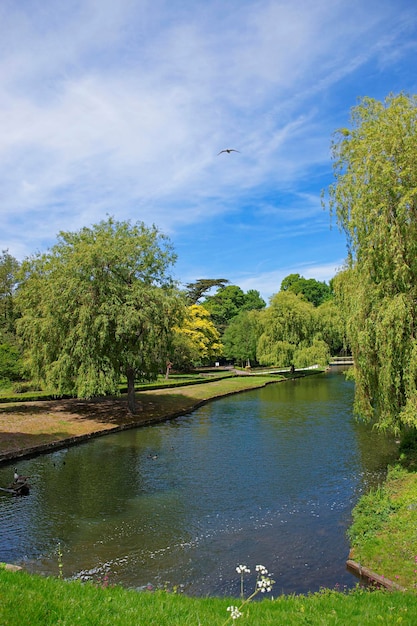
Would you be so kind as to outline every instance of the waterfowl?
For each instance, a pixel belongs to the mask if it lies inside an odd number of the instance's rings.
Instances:
[[[25,483],[28,479],[29,477],[18,474],[17,468],[14,468],[14,482],[17,483]]]

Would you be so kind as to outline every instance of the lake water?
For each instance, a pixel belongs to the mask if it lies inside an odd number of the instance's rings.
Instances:
[[[346,535],[352,508],[361,494],[382,480],[387,463],[396,457],[395,440],[381,435],[352,418],[353,386],[336,367],[327,374],[276,384],[211,402],[190,414],[165,423],[98,438],[91,442],[19,462],[19,473],[31,476],[31,494],[23,498],[0,495],[0,561],[22,564],[31,572],[58,575],[60,562],[65,577],[100,581],[107,575],[109,582],[132,588],[155,587],[178,588],[191,595],[238,595],[240,588],[235,566],[246,563],[254,573],[256,563],[266,566],[276,582],[273,594],[315,591],[322,587],[353,587],[357,581],[345,568],[349,547]],[[0,484],[6,486],[12,479],[13,465],[0,467]],[[253,588],[253,576],[247,579],[247,592]]]

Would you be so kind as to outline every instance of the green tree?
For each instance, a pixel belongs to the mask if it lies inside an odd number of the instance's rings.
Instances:
[[[290,291],[280,291],[271,298],[270,305],[261,315],[263,331],[258,342],[257,351],[257,359],[261,364],[285,367],[293,363],[297,350],[309,347],[314,340],[316,329],[316,319],[313,305]]]
[[[332,292],[330,286],[325,283],[312,278],[311,279],[307,279],[297,274],[291,274],[282,280],[281,287],[281,291],[291,291],[297,295],[302,294],[306,300],[310,302],[315,306],[319,306],[324,302],[332,297]]]
[[[329,189],[329,207],[347,236],[349,251],[347,267],[340,280],[335,282],[335,289],[342,304],[355,363],[355,411],[363,417],[376,418],[379,426],[399,431],[404,425],[417,426],[417,208],[417,96],[389,95],[383,102],[364,97],[352,111],[351,129],[342,129],[335,134],[332,146],[335,180]]]
[[[296,368],[302,368],[309,367],[316,364],[324,367],[328,365],[330,356],[329,346],[326,342],[314,336],[310,345],[299,345],[295,348],[293,356],[293,362]]]
[[[132,413],[136,411],[135,380],[152,380],[165,368],[172,328],[178,321],[182,307],[168,271],[175,259],[170,242],[154,227],[148,228],[142,223],[118,222],[110,218],[90,228],[84,228],[75,233],[60,232],[58,242],[48,253],[39,255],[25,261],[22,266],[22,278],[17,297],[21,317],[18,321],[18,330],[25,347],[26,357],[33,376],[55,390],[85,398],[117,392],[121,376],[126,376],[128,383],[128,405]]]
[[[245,311],[260,310],[266,307],[266,303],[261,296],[258,290],[250,289],[245,294],[244,303],[241,309]]]
[[[14,309],[14,295],[17,284],[17,276],[19,269],[19,263],[7,250],[3,250],[0,256],[0,332],[10,333],[14,333],[15,312]]]
[[[0,256],[0,379],[16,381],[21,378],[23,371],[22,355],[17,340],[15,330],[16,312],[14,302],[15,293],[17,285],[17,277],[19,269],[19,263],[7,250],[3,250]]]
[[[185,370],[203,364],[221,356],[223,351],[223,347],[220,341],[220,335],[210,318],[210,313],[201,305],[194,304],[188,307],[180,326],[174,327],[174,335],[172,345],[172,360],[176,368]]]
[[[345,321],[342,314],[342,309],[338,305],[333,297],[325,301],[315,309],[316,319],[316,337],[323,340],[328,345],[331,355],[336,355],[341,352],[345,352],[350,350],[349,344],[346,335]]]
[[[9,342],[0,343],[0,383],[2,380],[11,381],[16,381],[22,379],[22,369],[23,367],[20,350],[13,342],[9,341]]]
[[[265,302],[260,296],[259,292],[255,290],[250,290],[245,294],[239,286],[233,285],[228,285],[220,289],[213,295],[207,296],[203,303],[206,309],[210,312],[213,322],[222,334],[230,322],[240,311],[258,309],[265,307]]]
[[[235,360],[242,365],[246,364],[247,362],[256,363],[256,353],[257,345],[262,329],[260,322],[260,315],[258,310],[243,310],[231,320],[225,331],[222,339],[224,346],[224,354],[226,358]]]
[[[229,281],[226,279],[221,278],[217,279],[199,279],[194,282],[185,285],[186,289],[186,293],[187,297],[191,304],[195,304],[209,291],[214,287],[224,287]]]

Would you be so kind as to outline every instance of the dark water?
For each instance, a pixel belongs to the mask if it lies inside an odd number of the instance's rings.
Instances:
[[[396,456],[395,442],[354,421],[352,415],[353,385],[336,371],[293,382],[279,383],[209,403],[191,414],[160,425],[103,437],[85,444],[19,463],[19,472],[31,476],[32,493],[27,497],[0,496],[0,561],[19,563],[34,573],[58,574],[60,561],[65,577],[104,578],[127,587],[140,588],[149,583],[157,587],[180,588],[193,595],[239,595],[239,581],[235,569],[240,562],[254,569],[256,564],[264,564],[275,578],[274,594],[315,591],[321,587],[354,586],[357,580],[344,569],[349,549],[346,534],[353,505],[364,491],[381,480],[387,463]],[[9,484],[13,470],[12,466],[0,467],[0,485]],[[254,583],[248,576],[248,591]]]

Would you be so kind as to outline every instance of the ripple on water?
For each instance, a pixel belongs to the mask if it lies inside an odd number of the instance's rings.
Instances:
[[[155,426],[103,437],[80,446],[23,462],[21,472],[34,477],[34,486],[28,498],[0,498],[0,561],[25,562],[30,570],[58,574],[57,544],[61,545],[64,576],[95,580],[108,576],[110,581],[134,588],[148,586],[180,587],[193,595],[239,594],[239,581],[235,569],[238,563],[266,565],[276,581],[276,593],[304,593],[325,586],[356,584],[356,580],[344,570],[348,551],[346,532],[352,507],[361,493],[380,480],[388,460],[396,449],[394,444],[352,420],[353,386],[337,375],[312,377],[294,384],[281,384],[215,401],[180,419]],[[1,467],[0,483],[9,482],[10,467]],[[255,581],[249,576],[248,586]]]

